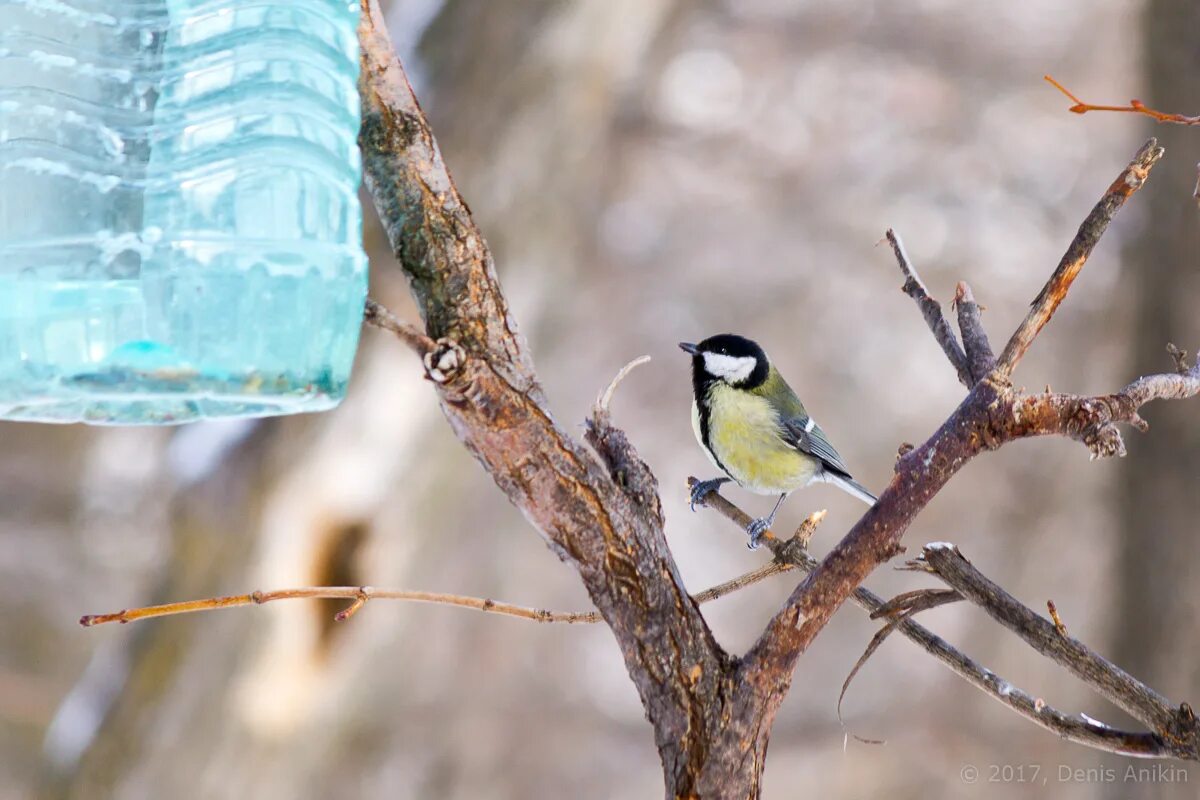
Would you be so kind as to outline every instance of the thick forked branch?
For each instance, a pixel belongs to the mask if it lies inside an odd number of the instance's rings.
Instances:
[[[1151,139],[1114,181],[1082,226],[1066,254],[1033,304],[1032,311],[1013,336],[992,373],[974,385],[968,395],[929,440],[897,461],[895,476],[874,505],[793,592],[744,659],[739,672],[745,683],[759,687],[771,699],[763,713],[770,720],[790,685],[790,680],[799,657],[837,609],[875,568],[902,551],[900,540],[914,518],[957,471],[977,454],[1023,436],[1062,431],[1071,425],[1060,417],[1033,425],[1013,414],[1021,397],[1013,391],[1007,377],[1062,299],[1115,212],[1131,194],[1143,185],[1150,169],[1163,153]]]
[[[926,545],[918,562],[962,595],[985,610],[992,618],[1019,636],[1036,651],[1063,666],[1107,699],[1149,727],[1161,739],[1164,749],[1177,758],[1200,761],[1200,723],[1188,705],[1173,706],[1161,695],[1073,638],[1063,634],[1057,625],[1030,610],[974,567],[955,547],[942,543]]]
[[[454,432],[559,557],[576,569],[591,599],[613,633],[654,730],[669,793],[676,796],[756,796],[769,729],[754,727],[755,717],[741,707],[756,700],[741,693],[731,665],[684,586],[666,543],[656,481],[631,445],[602,414],[595,414],[588,434],[604,465],[552,421],[527,348],[501,292],[491,254],[447,171],[430,130],[391,45],[377,0],[363,0],[360,26],[362,125],[359,137],[366,183],[394,251],[407,277],[435,349],[424,356],[426,372],[436,386],[443,412]],[[714,744],[718,730],[731,736],[724,748]]]
[[[1143,185],[1151,168],[1162,156],[1164,151],[1153,138],[1142,147],[1128,166],[1115,180],[1081,225],[1075,237],[1050,279],[1034,301],[1025,319],[1014,333],[998,359],[996,370],[999,376],[1008,377],[1040,331],[1046,324],[1063,299],[1112,219],[1127,199]]]
[[[968,683],[1037,725],[1069,741],[1096,749],[1124,755],[1158,758],[1177,757],[1177,750],[1156,734],[1125,731],[1109,727],[1099,727],[1081,717],[1066,714],[998,676],[907,615],[890,623],[890,630],[897,631],[931,655]],[[775,556],[775,563],[783,561],[809,573],[820,563],[805,548],[796,546],[796,537],[786,540],[764,534],[763,541]],[[732,528],[742,535],[752,518],[723,496],[714,492],[706,497],[704,505],[734,523]],[[852,593],[852,599],[872,616],[886,610],[889,603],[861,585]]]

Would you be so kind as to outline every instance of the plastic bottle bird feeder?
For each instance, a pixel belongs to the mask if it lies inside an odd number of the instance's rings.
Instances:
[[[108,424],[163,424],[217,417],[262,416],[328,409],[343,398],[357,344],[366,289],[366,259],[361,246],[359,127],[357,0],[7,0],[0,4],[0,418]]]

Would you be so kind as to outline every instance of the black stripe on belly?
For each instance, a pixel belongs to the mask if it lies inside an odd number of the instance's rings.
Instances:
[[[733,478],[732,472],[723,464],[710,443],[710,433],[711,413],[708,401],[708,393],[717,380],[710,377],[706,380],[700,379],[699,374],[703,370],[697,370],[693,377],[694,388],[698,413],[702,444],[713,459],[726,474]]]

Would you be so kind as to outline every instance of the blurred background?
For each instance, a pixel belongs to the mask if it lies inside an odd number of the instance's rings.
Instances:
[[[1067,0],[1051,3],[791,0],[392,0],[387,18],[454,176],[485,234],[559,420],[573,430],[617,368],[643,352],[655,359],[622,384],[613,412],[661,480],[670,544],[693,592],[763,563],[723,518],[686,509],[685,477],[712,475],[689,430],[687,362],[674,343],[731,329],[763,342],[866,486],[883,487],[901,441],[922,442],[964,394],[921,319],[880,236],[896,227],[935,298],[948,302],[959,279],[971,282],[997,349],[1016,325],[1090,207],[1149,134],[1168,147],[1148,186],[1117,219],[1065,304],[1016,373],[1024,386],[1101,394],[1170,364],[1163,345],[1198,346],[1200,215],[1192,196],[1200,133],[1125,115],[1069,115],[1067,101],[1040,79],[1047,71],[1094,103],[1139,98],[1169,111],[1200,113],[1200,8],[1191,0]],[[412,355],[389,336],[367,329],[347,402],[334,413],[270,421],[137,430],[0,424],[0,796],[59,798],[637,798],[662,796],[660,769],[650,729],[607,628],[543,626],[446,608],[375,602],[345,625],[331,622],[338,603],[296,602],[82,630],[79,615],[215,594],[310,584],[368,584],[471,594],[564,611],[590,607],[575,575],[555,558],[452,436]],[[1062,439],[1021,442],[976,460],[939,495],[906,537],[909,546],[950,539],[985,572],[1035,609],[1054,599],[1070,631],[1175,701],[1200,702],[1200,555],[1196,526],[1200,407],[1194,402],[1151,406],[1149,435],[1128,434],[1128,458],[1090,463],[1085,448]],[[1200,766],[1171,765],[1172,781],[1126,782],[1127,761],[1062,742],[975,691],[900,637],[890,639],[858,677],[845,702],[845,730],[834,713],[839,687],[877,626],[847,605],[802,660],[771,737],[765,797],[1195,798]],[[925,622],[998,673],[1054,705],[1117,725],[1134,723],[972,608],[957,605],[925,614]],[[735,653],[747,647],[796,582],[785,575],[704,607],[720,642]],[[850,527],[862,507],[830,487],[813,487],[784,506],[784,529],[819,507],[831,510],[813,545],[819,555]],[[366,222],[375,296],[409,319],[417,318],[375,219]],[[921,577],[881,569],[868,583],[884,596],[925,584]],[[766,513],[771,500],[728,490],[752,514]],[[884,746],[846,742],[846,732],[887,741]]]

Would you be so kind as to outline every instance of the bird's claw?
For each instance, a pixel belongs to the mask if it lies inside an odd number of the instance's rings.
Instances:
[[[770,527],[772,520],[768,518],[759,518],[752,521],[748,524],[746,529],[749,536],[748,548],[754,550],[759,547],[762,536]]]
[[[728,480],[719,478],[705,481],[698,481],[691,487],[689,501],[689,509],[694,512],[696,505],[704,505],[706,496],[717,490],[718,488]]]

